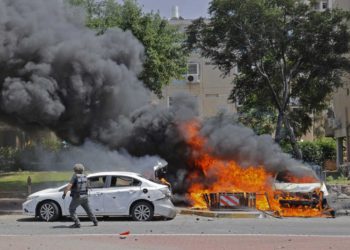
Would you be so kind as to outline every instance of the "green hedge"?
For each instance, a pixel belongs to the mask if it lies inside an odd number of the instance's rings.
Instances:
[[[302,152],[303,158],[305,162],[313,163],[322,166],[326,160],[335,160],[336,158],[336,141],[332,138],[323,138],[313,141],[302,141],[298,142],[298,144]],[[284,152],[288,153],[293,154],[292,147],[289,145],[291,144],[283,143],[282,142],[281,146]]]
[[[43,138],[31,143],[20,149],[15,147],[0,147],[0,172],[16,171],[21,170],[37,170],[37,159],[34,151],[36,147],[41,147],[49,152],[59,152],[64,146],[61,141],[57,139],[47,138]],[[21,160],[25,154],[27,160],[25,164]]]

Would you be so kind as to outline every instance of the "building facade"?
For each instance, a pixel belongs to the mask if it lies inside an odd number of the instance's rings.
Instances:
[[[345,168],[347,172],[349,172],[350,166],[350,74],[343,74],[343,87],[338,89],[333,95],[332,106],[329,111],[327,115],[326,128],[326,135],[330,136],[335,138],[337,143],[337,157],[336,162],[337,168]],[[320,2],[324,2],[328,4],[329,8],[335,8],[335,7],[347,10],[350,10],[350,0],[323,0]]]
[[[172,102],[172,97],[179,92],[185,92],[195,97],[197,101],[200,117],[209,117],[215,115],[219,111],[224,110],[230,113],[236,112],[236,104],[231,103],[228,99],[233,87],[232,83],[234,78],[234,71],[230,76],[224,77],[221,71],[214,66],[209,60],[202,57],[196,53],[192,53],[188,60],[188,72],[182,77],[184,79],[174,80],[167,86],[163,90],[163,97],[159,102],[164,105],[171,106]],[[177,18],[170,21],[172,25],[177,25],[184,33],[186,27],[193,21],[191,20]]]

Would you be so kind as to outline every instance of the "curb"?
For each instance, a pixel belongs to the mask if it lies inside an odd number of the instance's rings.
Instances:
[[[21,215],[24,213],[20,210],[0,210],[0,215]]]
[[[262,215],[261,214],[260,212],[252,211],[214,211],[202,210],[184,209],[180,209],[179,214],[188,215],[193,215],[206,217],[219,218],[258,218]]]
[[[22,204],[25,200],[26,199],[18,198],[1,198],[0,201],[0,215],[16,215],[23,214],[22,209]]]
[[[335,215],[336,217],[341,216],[350,216],[350,210],[342,210],[344,209],[336,211],[335,210]]]

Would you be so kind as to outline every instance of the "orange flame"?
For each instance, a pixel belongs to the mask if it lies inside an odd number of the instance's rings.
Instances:
[[[279,200],[286,198],[274,189],[273,185],[275,173],[268,172],[263,166],[253,166],[243,167],[233,160],[222,160],[212,154],[212,149],[208,148],[206,139],[199,134],[200,124],[198,121],[191,121],[180,126],[181,131],[184,133],[185,139],[192,150],[190,162],[194,168],[188,176],[190,184],[188,191],[189,195],[189,199],[193,202],[193,206],[203,208],[208,206],[203,197],[203,193],[236,192],[251,192],[256,194],[256,208],[260,210],[271,210],[278,214],[285,216],[321,216],[320,209],[313,209],[302,206],[298,206],[291,208],[281,206]],[[302,183],[315,182],[315,178],[311,177],[304,177],[300,178],[290,175],[285,177],[292,182],[297,183]],[[300,199],[297,197],[289,196],[288,199]]]

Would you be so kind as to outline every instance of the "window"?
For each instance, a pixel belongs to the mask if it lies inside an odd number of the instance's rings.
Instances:
[[[97,177],[92,177],[88,178],[88,187],[93,188],[103,188],[105,187],[106,177],[107,176],[95,176]]]
[[[188,70],[187,74],[199,74],[199,63],[188,63]]]
[[[191,62],[192,63],[188,63],[187,68],[187,73],[185,77],[186,77],[187,83],[199,83],[200,81],[200,65],[199,63]]]
[[[188,64],[187,62],[187,72],[184,74],[182,79],[173,79],[171,80],[171,84],[177,85],[180,84],[185,84],[189,82],[191,82],[198,83],[200,80],[200,63],[193,62],[189,62]]]
[[[139,186],[141,185],[141,181],[138,180],[130,177],[124,176],[112,176],[111,181],[111,187],[122,187],[135,186]]]
[[[321,4],[322,11],[323,10],[324,10],[328,8],[328,2],[323,1]]]

